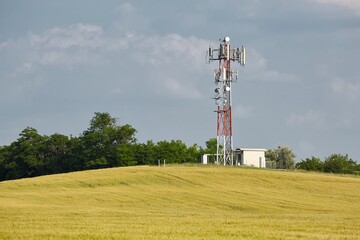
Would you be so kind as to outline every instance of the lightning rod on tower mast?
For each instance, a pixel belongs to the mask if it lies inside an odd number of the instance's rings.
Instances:
[[[241,65],[245,65],[245,47],[231,49],[230,44],[230,39],[227,35],[222,41],[220,38],[220,44],[218,49],[209,48],[207,52],[207,63],[214,61],[219,61],[219,68],[214,71],[215,94],[214,97],[217,107],[216,114],[217,112],[217,143],[216,164],[230,165],[234,165],[233,156],[233,149],[232,106],[231,85],[234,80],[234,74],[237,81],[238,73],[231,70],[231,62],[237,62]]]

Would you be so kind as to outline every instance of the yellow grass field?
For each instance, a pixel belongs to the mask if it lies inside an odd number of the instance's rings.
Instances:
[[[200,166],[180,166],[164,167],[128,167],[79,172],[12,181],[0,182],[0,239],[360,239],[360,178],[353,176],[341,176],[310,173],[288,172],[232,167]]]

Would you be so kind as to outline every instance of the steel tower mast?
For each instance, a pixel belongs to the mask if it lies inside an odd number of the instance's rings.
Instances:
[[[207,55],[207,62],[209,63],[213,61],[219,61],[219,68],[214,71],[215,94],[214,98],[217,106],[217,128],[217,145],[216,164],[230,165],[234,165],[233,156],[233,147],[232,108],[231,85],[234,80],[234,73],[236,81],[239,73],[231,71],[231,62],[237,62],[241,65],[245,65],[245,47],[231,49],[230,44],[230,37],[225,37],[222,41],[220,38],[220,45],[218,49],[212,49],[210,46]]]

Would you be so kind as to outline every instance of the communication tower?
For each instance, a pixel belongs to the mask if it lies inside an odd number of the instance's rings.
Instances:
[[[231,86],[232,82],[236,81],[238,77],[238,72],[231,69],[231,62],[237,62],[241,65],[245,65],[245,47],[231,49],[230,44],[230,38],[226,36],[225,38],[219,40],[220,44],[218,49],[209,48],[207,54],[207,63],[214,61],[219,61],[219,68],[214,71],[215,94],[213,98],[217,106],[217,110],[215,111],[217,114],[217,147],[216,162],[217,164],[230,165],[234,165],[233,156],[233,148],[232,107]]]

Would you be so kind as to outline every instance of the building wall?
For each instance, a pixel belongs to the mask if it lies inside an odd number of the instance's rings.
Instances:
[[[216,160],[216,154],[203,154],[201,158],[202,165],[203,164],[214,164]]]
[[[234,163],[235,165],[254,166],[252,167],[266,168],[266,164],[265,155],[266,149],[245,148],[241,149],[240,150],[239,148],[235,150],[235,154]],[[216,154],[204,154],[202,157],[202,164],[204,164],[215,163],[216,159]]]
[[[243,165],[257,167],[264,168],[266,167],[265,156],[265,149],[241,149],[241,160],[240,164]]]
[[[202,158],[202,164],[208,164],[208,154],[203,154],[205,155],[202,155],[201,160]]]

